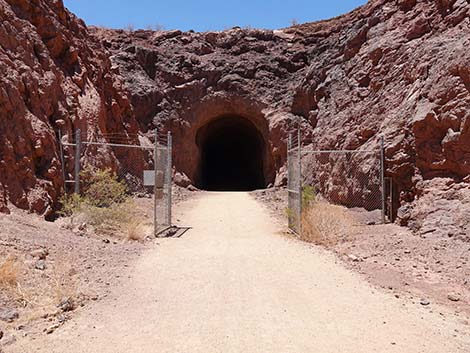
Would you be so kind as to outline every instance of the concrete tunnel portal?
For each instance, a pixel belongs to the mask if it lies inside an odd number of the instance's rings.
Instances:
[[[266,187],[265,166],[266,143],[261,133],[253,122],[241,116],[235,115],[227,115],[215,119],[206,124],[199,129],[196,136],[196,141],[199,148],[200,158],[198,187],[205,190],[214,191],[249,191]]]

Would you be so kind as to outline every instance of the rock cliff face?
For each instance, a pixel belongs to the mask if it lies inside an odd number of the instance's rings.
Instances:
[[[349,14],[330,20],[273,31],[236,28],[221,32],[198,33],[174,31],[130,31],[86,28],[83,23],[65,10],[60,2],[0,0],[0,65],[8,74],[0,78],[0,131],[6,142],[1,145],[0,203],[5,211],[7,202],[42,213],[51,208],[61,188],[62,179],[58,158],[56,129],[68,134],[77,127],[100,136],[113,132],[147,135],[155,128],[173,131],[175,168],[197,185],[203,185],[203,140],[218,128],[211,125],[217,118],[234,116],[246,119],[259,135],[264,185],[285,183],[286,141],[288,133],[301,124],[303,144],[316,149],[377,149],[380,136],[385,138],[387,176],[393,179],[395,208],[399,222],[424,233],[439,229],[449,235],[469,237],[470,227],[464,216],[470,201],[470,6],[468,0],[374,0]]]
[[[308,38],[326,36],[329,48],[315,58],[306,77],[299,87],[298,94],[302,115],[309,116],[314,129],[312,141],[319,148],[339,147],[350,149],[373,145],[380,134],[385,137],[387,176],[392,177],[394,184],[394,202],[400,223],[424,233],[438,233],[470,239],[470,226],[465,220],[470,202],[469,186],[470,162],[470,52],[468,48],[470,41],[470,3],[466,1],[380,1],[370,3],[361,9],[335,20],[296,27],[294,31]]]
[[[0,96],[0,210],[8,212],[7,203],[20,208],[51,216],[54,210],[54,204],[63,189],[63,178],[59,155],[58,134],[59,129],[65,135],[70,135],[74,129],[81,128],[85,135],[111,131],[136,132],[138,127],[130,103],[122,91],[120,83],[112,69],[110,61],[102,45],[89,35],[84,23],[66,10],[61,1],[23,0],[0,0]]]

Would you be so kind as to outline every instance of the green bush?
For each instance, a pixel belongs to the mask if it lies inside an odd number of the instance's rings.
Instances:
[[[108,169],[102,170],[94,170],[89,168],[80,173],[82,195],[73,194],[64,196],[61,200],[62,205],[60,214],[71,218],[72,227],[76,220],[80,222],[85,222],[93,227],[97,233],[110,235],[121,233],[127,229],[129,224],[141,218],[137,213],[134,201],[127,193],[127,189],[126,185],[119,181],[115,173]]]
[[[121,232],[125,226],[131,222],[136,215],[134,214],[135,210],[135,203],[130,199],[121,203],[116,203],[108,207],[98,207],[88,204],[83,205],[80,211],[87,223],[94,227],[97,233],[110,235]]]
[[[72,195],[64,195],[60,200],[61,208],[58,213],[62,216],[66,216],[67,217],[72,216],[80,210],[84,201],[80,195],[74,194],[70,194]]]
[[[315,187],[310,185],[307,185],[302,187],[302,208],[303,210],[307,210],[311,208],[313,204],[316,200],[316,192]]]
[[[116,174],[109,169],[95,170],[88,168],[80,173],[82,196],[87,204],[101,208],[106,207],[110,207],[114,204],[123,203],[128,198],[126,185],[122,182],[118,181]]]

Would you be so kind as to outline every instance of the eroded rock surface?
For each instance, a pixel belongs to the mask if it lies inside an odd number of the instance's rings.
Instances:
[[[100,134],[107,131],[137,132],[134,114],[119,81],[111,68],[111,63],[101,44],[90,36],[84,23],[65,9],[61,1],[23,0],[0,0],[0,93],[0,211],[9,212],[6,203],[51,217],[54,210],[54,205],[63,189],[63,179],[59,153],[58,132],[70,140],[73,130],[81,128],[85,136]],[[111,165],[113,158],[107,157]]]

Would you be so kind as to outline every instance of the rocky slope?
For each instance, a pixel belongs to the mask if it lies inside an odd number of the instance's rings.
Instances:
[[[464,0],[373,0],[363,7],[338,18],[276,31],[235,28],[227,31],[202,33],[171,31],[130,31],[86,28],[83,23],[65,10],[60,2],[1,0],[0,64],[11,74],[0,77],[1,134],[6,141],[1,146],[0,202],[5,210],[6,202],[40,212],[51,210],[62,185],[55,130],[61,127],[67,135],[77,126],[100,137],[113,132],[148,135],[155,127],[174,132],[176,169],[197,185],[201,158],[198,143],[198,133],[207,123],[220,116],[233,115],[241,116],[251,121],[265,140],[264,173],[267,183],[283,184],[285,180],[286,136],[300,123],[303,133],[303,143],[317,149],[337,149],[377,148],[380,135],[385,137],[387,176],[393,179],[395,209],[400,222],[424,233],[436,232],[468,238],[470,230],[467,218],[470,206],[470,130],[468,109],[470,105],[470,3]],[[350,185],[339,185],[346,194]]]

